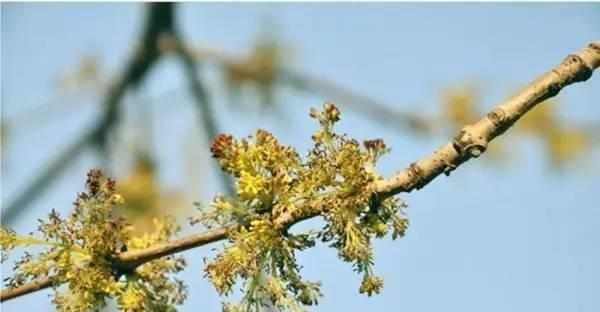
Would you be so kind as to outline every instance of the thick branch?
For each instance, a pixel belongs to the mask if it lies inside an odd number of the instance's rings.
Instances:
[[[413,163],[407,168],[387,180],[379,181],[375,186],[376,192],[384,196],[388,196],[421,188],[442,173],[448,174],[467,160],[480,156],[486,149],[488,144],[495,138],[503,133],[532,108],[547,99],[556,95],[565,87],[573,83],[584,81],[590,78],[594,70],[600,66],[600,42],[593,42],[586,47],[568,57],[559,65],[532,82],[511,98],[500,104],[483,118],[473,124],[465,126],[454,139],[454,140],[435,151],[430,156]]]
[[[455,139],[437,150],[431,155],[410,165],[407,169],[401,171],[389,179],[376,182],[372,187],[382,198],[388,197],[403,192],[409,192],[415,189],[420,189],[442,173],[448,173],[469,159],[477,157],[483,153],[490,142],[509,128],[530,109],[547,99],[556,95],[563,88],[573,83],[588,80],[593,71],[600,66],[600,42],[594,42],[578,52],[567,57],[562,63],[552,70],[538,78],[510,99],[500,104],[484,118],[473,124],[464,127]],[[227,238],[228,228],[222,228],[194,235],[157,246],[142,250],[128,252],[118,255],[116,265],[121,268],[133,268],[148,261]],[[9,299],[51,286],[49,281],[40,280],[15,289],[3,290],[1,296],[1,301]],[[278,226],[289,226],[306,219],[319,215],[326,208],[315,204],[306,215],[296,215],[284,214],[274,221]]]

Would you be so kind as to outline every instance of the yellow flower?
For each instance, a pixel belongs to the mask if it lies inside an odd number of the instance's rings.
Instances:
[[[263,177],[259,176],[252,175],[245,171],[242,171],[241,176],[238,182],[238,194],[242,199],[249,200],[257,197],[257,196],[264,188],[265,184],[265,180]]]
[[[359,291],[361,294],[365,293],[369,296],[370,296],[375,293],[375,294],[379,294],[383,286],[383,279],[380,277],[369,275],[364,278],[361,284]]]
[[[140,310],[143,308],[143,304],[145,299],[145,294],[141,290],[130,284],[126,288],[121,295],[119,299],[119,304],[122,310]]]

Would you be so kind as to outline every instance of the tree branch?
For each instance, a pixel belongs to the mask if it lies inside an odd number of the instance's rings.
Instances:
[[[154,46],[154,50],[152,50],[154,57],[159,57],[159,54],[173,52],[180,58],[185,76],[187,77],[192,96],[197,110],[200,123],[200,126],[203,126],[207,142],[210,142],[219,132],[214,113],[212,109],[209,94],[198,72],[198,63],[191,53],[188,49],[178,30],[176,23],[176,16],[175,3],[158,3],[153,5],[160,14],[163,24],[160,30],[153,42]],[[226,175],[219,171],[219,177],[227,193],[233,194],[233,190],[231,186],[231,182]]]
[[[37,197],[41,196],[46,189],[59,177],[61,173],[65,171],[85,149],[99,132],[103,131],[103,125],[101,122],[88,131],[68,147],[57,157],[51,161],[42,169],[42,173],[37,176],[15,199],[2,209],[0,218],[3,225],[11,223],[21,213],[25,211],[28,207]]]
[[[166,243],[160,244],[149,248],[121,253],[113,260],[115,268],[122,271],[129,271],[144,263],[172,254],[201,246],[225,239],[231,228],[219,228],[192,235]],[[0,302],[2,302],[46,288],[51,287],[53,283],[51,278],[45,278],[14,288],[3,289],[0,295]]]
[[[528,111],[536,105],[557,94],[565,87],[571,84],[589,79],[596,68],[600,67],[600,42],[593,42],[586,47],[568,57],[558,66],[541,76],[508,100],[500,104],[482,119],[463,128],[453,141],[441,147],[431,155],[412,164],[389,179],[376,182],[371,187],[382,198],[422,188],[442,173],[448,174],[469,159],[478,157],[484,152],[489,142],[503,133]],[[120,267],[134,268],[136,266],[161,257],[218,241],[226,238],[229,228],[221,228],[194,235],[146,249],[119,254],[115,263]],[[3,301],[51,286],[51,281],[40,280],[14,289],[3,290],[0,299]],[[314,205],[308,214],[302,215],[283,214],[275,221],[276,225],[287,227],[301,221],[321,214],[327,208],[320,205]]]
[[[380,121],[390,126],[411,130],[420,133],[428,133],[433,131],[432,120],[414,113],[399,111],[367,95],[361,94],[335,82],[297,71],[278,64],[275,69],[275,82],[294,88],[303,92],[317,94],[329,98],[334,102],[341,103],[349,108],[374,120]],[[242,59],[224,51],[220,48],[201,46],[193,49],[195,58],[209,60],[219,66],[225,67],[243,63]]]
[[[497,106],[483,118],[473,124],[465,126],[454,139],[454,140],[435,151],[430,156],[413,163],[407,168],[387,180],[377,182],[374,190],[384,196],[388,196],[421,188],[443,172],[447,175],[463,163],[472,158],[478,157],[486,150],[487,146],[493,139],[502,134],[527,112],[538,104],[549,98],[556,96],[563,88],[573,83],[585,81],[591,77],[594,70],[600,66],[600,41],[597,41],[569,56],[560,64],[532,82],[512,97]]]
[[[196,60],[182,41],[176,36],[176,50],[182,61],[185,73],[188,78],[193,97],[194,97],[198,114],[205,131],[206,141],[210,142],[217,136],[219,132],[214,113],[210,104],[208,93],[198,73],[198,68]],[[218,174],[226,193],[231,194],[235,194],[235,193],[232,187],[232,182],[225,173],[219,170]]]
[[[54,161],[50,162],[40,175],[35,178],[15,200],[2,210],[1,224],[9,224],[33,202],[36,198],[44,193],[51,185],[58,175],[74,163],[74,159],[88,147],[96,145],[102,149],[106,149],[108,142],[108,135],[113,126],[118,122],[119,116],[118,112],[119,104],[128,89],[137,87],[160,56],[158,45],[159,35],[172,28],[173,22],[170,17],[167,7],[164,3],[149,4],[145,25],[140,39],[141,43],[126,66],[119,78],[109,89],[102,105],[104,112],[99,122],[89,131],[85,133],[73,144],[60,154]]]
[[[165,256],[219,241],[227,238],[227,233],[235,227],[230,228],[221,228],[210,230],[165,243],[141,250],[136,250],[122,253],[118,255],[115,261],[117,267],[125,269],[132,269],[142,264]]]
[[[280,68],[279,73],[281,83],[286,84],[306,92],[316,93],[326,97],[330,97],[334,103],[342,103],[356,112],[365,115],[374,120],[383,122],[389,126],[398,127],[420,133],[428,133],[432,131],[433,126],[432,121],[416,113],[399,111],[374,99],[328,80],[291,70],[292,69]]]
[[[23,285],[18,287],[5,289],[2,290],[0,296],[0,302],[2,302],[21,296],[47,288],[52,286],[52,282],[50,278],[43,278]]]

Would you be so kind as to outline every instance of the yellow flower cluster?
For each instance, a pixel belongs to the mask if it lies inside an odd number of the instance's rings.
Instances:
[[[295,253],[310,248],[319,240],[337,249],[340,259],[353,263],[355,270],[364,277],[358,292],[370,295],[380,292],[384,281],[373,274],[372,238],[382,237],[391,232],[394,239],[405,234],[408,222],[404,214],[404,204],[396,198],[380,199],[372,189],[371,184],[381,178],[375,171],[376,161],[389,150],[381,139],[365,141],[363,146],[349,136],[336,134],[333,129],[341,114],[333,104],[326,103],[321,111],[311,110],[310,114],[320,125],[312,137],[314,145],[303,158],[291,147],[280,144],[272,134],[262,129],[250,137],[238,140],[229,135],[218,135],[210,150],[223,169],[235,178],[237,192],[232,196],[217,195],[209,206],[194,220],[208,226],[234,226],[225,249],[206,264],[205,272],[220,295],[229,296],[237,282],[242,282],[244,294],[239,304],[224,304],[224,311],[257,311],[266,306],[279,310],[302,311],[305,305],[315,305],[321,295],[320,283],[307,281],[302,278]],[[91,170],[86,183],[87,191],[78,195],[73,213],[66,219],[53,212],[39,227],[42,238],[19,235],[8,229],[0,230],[0,245],[3,252],[28,245],[44,245],[46,250],[34,256],[27,253],[16,265],[14,276],[8,280],[9,287],[15,287],[41,277],[50,277],[53,282],[68,285],[57,289],[53,300],[59,311],[81,311],[98,310],[105,306],[107,299],[115,299],[122,311],[173,311],[186,297],[186,287],[171,275],[182,270],[185,264],[182,258],[168,256],[145,263],[135,268],[123,268],[115,258],[121,252],[146,248],[165,242],[180,230],[171,219],[154,220],[155,231],[133,238],[131,227],[112,215],[113,208],[124,200],[115,190],[115,183],[96,170]],[[316,215],[322,215],[326,223],[320,230],[291,233],[290,228],[295,222]]]
[[[391,231],[393,239],[403,235],[409,222],[403,214],[404,205],[394,197],[380,201],[368,186],[381,177],[375,173],[376,160],[388,151],[382,139],[367,140],[362,147],[357,141],[333,131],[334,124],[340,120],[340,111],[332,104],[326,103],[321,111],[313,109],[309,114],[319,122],[320,127],[313,135],[314,146],[303,160],[292,147],[279,144],[271,133],[259,129],[254,136],[238,140],[229,135],[221,134],[214,140],[211,150],[224,171],[236,178],[237,193],[234,197],[217,196],[208,208],[202,209],[198,221],[208,226],[240,224],[239,231],[230,237],[231,243],[206,268],[206,273],[220,294],[229,295],[236,281],[243,280],[245,295],[240,305],[228,304],[224,307],[229,311],[257,311],[263,306],[273,306],[294,311],[301,310],[302,304],[315,304],[320,295],[319,284],[302,281],[294,255],[295,251],[312,247],[316,238],[337,248],[341,259],[354,263],[356,271],[364,275],[360,292],[370,295],[379,292],[382,286],[382,279],[372,275],[373,256],[371,242],[371,237],[382,237]],[[323,215],[327,223],[318,233],[302,233],[293,235],[288,232],[289,224],[278,224],[282,216],[290,215],[297,219],[318,214]]]
[[[362,282],[359,290],[360,294],[365,293],[369,296],[370,296],[374,293],[378,294],[383,286],[383,278],[374,276],[370,276],[362,280]]]
[[[287,238],[283,237],[280,232],[276,230],[272,222],[265,219],[258,219],[252,221],[248,227],[242,227],[230,237],[235,243],[229,246],[209,264],[205,268],[206,273],[219,293],[226,295],[230,294],[237,278],[248,280],[243,301],[239,305],[229,304],[223,308],[229,311],[255,311],[266,305],[271,305],[284,309],[301,312],[300,303],[309,304],[314,304],[320,295],[318,283],[303,281],[299,274],[299,268],[295,260],[294,250],[312,246],[305,236],[297,236],[291,235]]]
[[[168,311],[174,309],[174,305],[182,303],[185,297],[185,289],[180,281],[171,278],[169,274],[182,271],[184,264],[181,258],[167,257],[144,264],[131,271],[124,271],[117,267],[112,259],[118,252],[143,248],[168,240],[178,229],[171,220],[156,220],[156,232],[136,238],[131,236],[131,228],[122,220],[112,216],[113,207],[123,203],[123,198],[115,192],[115,181],[104,177],[99,170],[90,170],[86,183],[87,191],[79,194],[74,204],[74,212],[67,218],[61,218],[54,210],[49,216],[48,220],[40,222],[39,230],[41,238],[30,235],[19,235],[12,231],[4,228],[0,231],[0,243],[3,255],[14,248],[35,245],[47,246],[46,250],[34,256],[27,253],[16,263],[14,275],[8,279],[8,287],[15,287],[42,277],[49,277],[56,283],[68,285],[63,288],[57,288],[53,301],[59,311],[85,311],[98,310],[104,306],[108,298],[115,298],[123,311]]]

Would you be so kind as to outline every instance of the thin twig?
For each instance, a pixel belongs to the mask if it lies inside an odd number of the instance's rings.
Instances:
[[[482,119],[471,125],[465,126],[454,140],[437,150],[431,155],[410,165],[407,169],[401,171],[388,180],[381,180],[372,185],[373,190],[382,198],[388,197],[404,192],[409,192],[415,189],[420,189],[442,173],[448,173],[470,159],[480,156],[485,150],[489,142],[503,133],[534,106],[555,95],[566,86],[589,79],[596,68],[600,67],[600,41],[591,43],[585,48],[569,56],[559,65],[534,81],[510,99],[500,104]],[[117,259],[122,260],[117,262],[120,266],[136,266],[163,256],[197,247],[227,238],[228,228],[222,228],[191,236],[146,249],[120,254]],[[326,208],[316,205],[309,213],[301,216],[289,214],[284,214],[275,220],[277,226],[289,226],[301,221],[318,215]],[[2,301],[32,292],[23,290],[22,293],[17,293],[16,289],[3,290],[0,297]],[[30,289],[35,287],[26,285],[19,289]],[[38,285],[44,281],[37,281]]]
[[[119,254],[116,260],[118,266],[122,268],[134,268],[142,264],[162,257],[168,255],[183,251],[208,244],[225,239],[228,233],[232,229],[228,228],[218,228],[195,234],[166,243],[161,244],[144,249],[131,251]]]
[[[206,137],[206,142],[211,142],[219,133],[218,127],[216,123],[216,119],[210,102],[208,93],[199,75],[198,71],[199,69],[196,60],[181,40],[176,36],[176,50],[182,61],[185,73],[189,81],[191,90],[193,95],[201,124],[204,128],[204,132]],[[219,177],[222,183],[224,190],[229,194],[234,194],[234,190],[232,186],[232,181],[223,171],[219,170]]]
[[[283,66],[279,64],[276,68],[275,82],[308,93],[319,95],[340,104],[341,108],[346,107],[379,122],[382,122],[389,126],[399,128],[411,130],[419,133],[428,133],[433,131],[433,121],[416,113],[406,112],[400,111],[367,95],[361,94],[351,89],[333,81],[325,79]],[[193,54],[197,59],[208,60],[222,67],[236,66],[243,59],[216,47],[201,46],[193,48]]]
[[[416,113],[400,111],[382,103],[368,96],[356,92],[332,81],[285,68],[279,68],[279,78],[282,84],[287,84],[297,89],[307,92],[319,94],[322,96],[327,97],[335,103],[339,103],[360,114],[365,115],[373,120],[384,123],[389,126],[411,130],[417,133],[428,133],[432,131],[433,126],[432,121]]]
[[[18,287],[13,288],[3,289],[0,295],[0,302],[2,302],[21,296],[47,288],[52,286],[52,282],[50,278],[41,278],[41,279],[28,283]]]
[[[230,229],[228,228],[218,228],[189,236],[166,243],[161,244],[144,249],[131,251],[118,254],[114,261],[116,267],[122,270],[130,270],[144,263],[172,254],[208,244],[225,239]],[[44,278],[18,287],[3,289],[0,295],[0,302],[2,302],[43,289],[53,286],[51,278]]]

